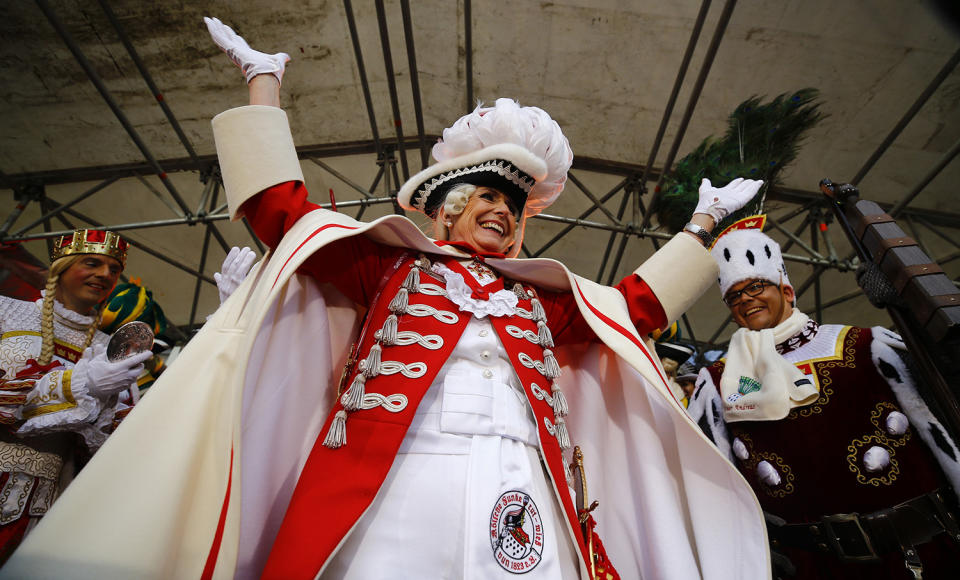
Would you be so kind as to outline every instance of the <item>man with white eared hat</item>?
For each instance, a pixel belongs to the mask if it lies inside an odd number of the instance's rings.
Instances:
[[[766,578],[768,567],[761,513],[748,485],[690,421],[668,387],[664,371],[642,337],[676,319],[712,281],[716,267],[703,245],[716,222],[751,198],[761,183],[742,179],[720,190],[704,183],[701,205],[688,228],[616,287],[603,287],[573,274],[553,259],[517,260],[526,221],[552,203],[563,189],[573,152],[558,125],[542,110],[502,98],[459,119],[432,149],[436,161],[399,188],[398,203],[433,219],[431,239],[406,218],[392,214],[366,224],[307,202],[307,193],[278,90],[288,55],[259,53],[217,19],[206,19],[212,37],[247,75],[251,105],[218,114],[213,123],[231,216],[245,218],[272,249],[179,357],[101,456],[42,536],[15,556],[12,571],[63,570],[75,577],[178,577],[531,579],[592,578]],[[104,474],[127,473],[147,500],[106,515],[94,513]],[[161,458],[126,445],[142,431],[171,451]],[[55,530],[84,521],[83,549]],[[146,521],[150,537],[130,541],[125,531]],[[691,278],[677,283],[673,263],[693,264]],[[44,558],[55,544],[57,558]]]
[[[732,336],[726,359],[701,370],[688,411],[748,480],[765,510],[776,578],[955,578],[960,534],[955,520],[960,478],[960,451],[916,391],[900,337],[883,327],[865,328],[834,324],[819,324],[798,309],[778,243],[761,232],[764,216],[752,216],[739,221],[719,236],[711,252],[718,265],[720,293],[739,329]]]

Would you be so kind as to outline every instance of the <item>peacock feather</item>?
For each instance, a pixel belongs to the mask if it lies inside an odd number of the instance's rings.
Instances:
[[[761,97],[755,96],[741,103],[730,116],[726,133],[721,139],[708,137],[693,151],[676,163],[671,173],[664,181],[661,195],[653,210],[657,213],[660,223],[674,233],[681,230],[697,205],[699,184],[705,176],[715,187],[721,187],[738,177],[764,180],[764,185],[755,197],[742,209],[727,217],[714,231],[720,231],[730,223],[745,216],[762,213],[762,205],[768,189],[779,184],[778,180],[781,170],[796,158],[804,133],[826,116],[819,112],[818,90],[806,87],[790,95],[783,93],[764,105]]]

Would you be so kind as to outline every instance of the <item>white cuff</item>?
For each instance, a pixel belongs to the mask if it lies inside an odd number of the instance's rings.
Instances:
[[[269,187],[288,181],[304,181],[285,111],[276,106],[249,105],[228,110],[213,118],[212,123],[221,171],[231,219],[236,220],[241,218],[237,211],[244,201]]]
[[[648,285],[656,296],[665,312],[668,323],[675,321],[688,309],[692,306],[717,278],[718,271],[716,261],[697,239],[686,233],[679,233],[649,258],[635,271]]]

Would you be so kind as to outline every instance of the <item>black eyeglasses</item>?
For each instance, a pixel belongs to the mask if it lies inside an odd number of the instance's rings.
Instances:
[[[724,296],[722,300],[728,307],[732,307],[739,303],[744,294],[751,297],[759,296],[768,286],[773,286],[777,287],[780,285],[764,280],[755,280],[750,284],[743,288],[737,291],[731,292]]]

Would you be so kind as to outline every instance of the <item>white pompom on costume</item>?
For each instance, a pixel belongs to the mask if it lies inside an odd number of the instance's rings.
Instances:
[[[517,241],[510,252],[510,257],[518,254],[527,218],[541,212],[555,201],[563,189],[573,157],[572,151],[558,124],[544,111],[536,107],[523,107],[511,99],[500,98],[493,107],[478,106],[473,112],[460,118],[450,127],[444,130],[441,139],[433,146],[432,153],[437,162],[410,178],[398,191],[398,202],[403,208],[421,212],[433,218],[450,188],[459,183],[492,186],[512,198],[523,210],[519,221]]]

